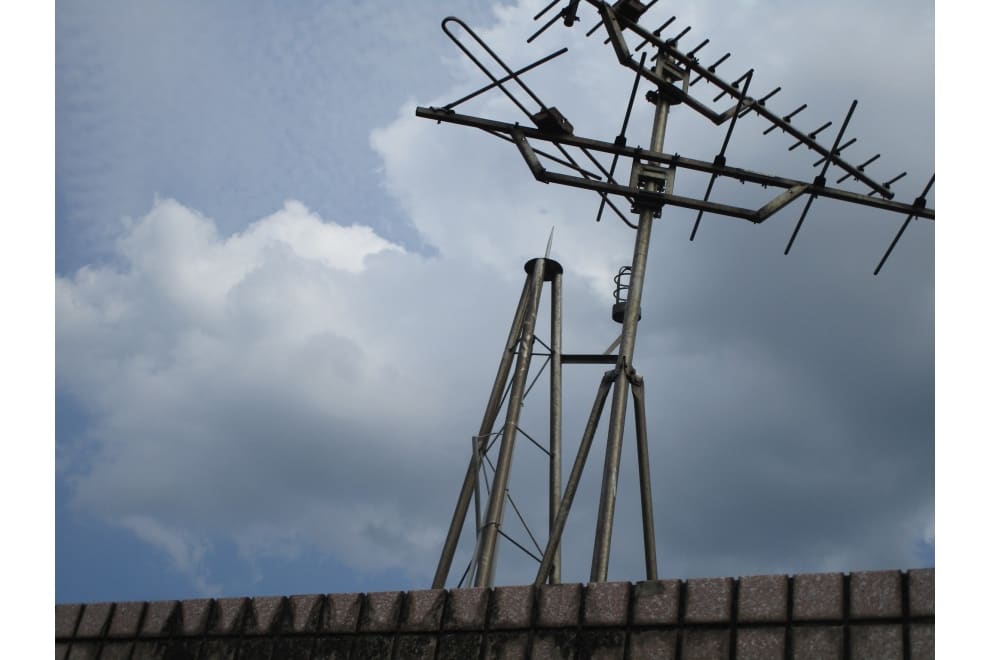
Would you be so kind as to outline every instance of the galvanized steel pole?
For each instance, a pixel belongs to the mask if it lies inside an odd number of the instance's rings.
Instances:
[[[645,391],[643,378],[635,373],[631,379],[632,392],[634,401],[634,408],[637,443],[637,453],[639,473],[646,576],[647,580],[658,580],[653,510],[652,487],[651,483],[645,405]]]
[[[599,582],[607,580],[608,567],[623,434],[625,422],[629,380],[626,370],[631,367],[641,306],[642,292],[654,212],[648,209],[640,213],[634,249],[632,269],[620,343],[607,441],[590,581]],[[657,95],[650,151],[662,152],[669,107],[662,94]],[[665,59],[662,55],[657,58],[655,73],[662,76]],[[648,189],[655,192],[657,185],[650,183]]]
[[[551,285],[551,315],[550,428],[549,493],[549,516],[548,529],[552,528],[560,508],[561,486],[562,405],[562,273],[555,271],[552,276]],[[553,554],[553,568],[550,575],[550,584],[559,584],[561,574],[561,549],[559,544]]]
[[[552,558],[559,546],[565,524],[577,490],[604,407],[605,401],[615,378],[615,369],[604,374],[590,412],[588,421],[577,451],[567,484],[565,488],[558,513],[554,520],[544,552],[544,556],[539,568],[534,584],[541,585],[545,583],[552,568]]]

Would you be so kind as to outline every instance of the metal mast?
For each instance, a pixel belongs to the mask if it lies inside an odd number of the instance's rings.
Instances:
[[[640,212],[633,252],[632,270],[626,309],[623,321],[605,455],[605,460],[590,579],[592,581],[605,581],[607,576],[622,443],[626,418],[626,406],[638,326],[654,211],[649,208]],[[656,579],[657,573],[653,524],[652,498],[649,493],[650,489],[648,464],[645,475],[641,473],[643,516],[643,529],[648,579]],[[652,152],[662,151],[670,104],[662,95],[658,95],[654,114],[650,146]],[[657,58],[655,71],[658,76],[663,74],[665,58]],[[659,184],[656,180],[645,183],[647,192],[657,192]],[[646,446],[644,437],[639,450],[644,453]]]
[[[677,42],[691,30],[689,26],[670,38],[660,35],[676,20],[672,17],[652,32],[638,23],[655,1],[553,0],[533,18],[540,21],[556,6],[563,4],[528,40],[532,41],[560,20],[568,27],[575,25],[579,6],[592,6],[600,19],[585,36],[603,27],[618,63],[636,74],[620,133],[612,142],[576,136],[572,125],[556,107],[546,105],[523,81],[521,75],[566,53],[563,48],[514,71],[462,20],[450,16],[441,23],[444,32],[490,81],[484,87],[442,107],[417,108],[417,117],[477,128],[514,145],[536,180],[594,191],[600,198],[597,221],[607,207],[636,232],[631,266],[624,266],[616,278],[616,301],[612,317],[623,325],[619,339],[603,354],[567,354],[562,352],[561,265],[545,256],[526,262],[527,278],[514,316],[479,431],[472,439],[470,463],[459,495],[432,586],[444,588],[472,499],[475,507],[476,533],[474,551],[461,582],[473,571],[474,586],[493,586],[499,537],[506,538],[539,563],[535,584],[560,581],[560,541],[609,393],[613,388],[590,576],[590,582],[606,581],[608,573],[621,452],[630,390],[633,396],[646,579],[658,579],[643,377],[632,368],[653,222],[666,206],[698,211],[689,239],[694,241],[704,212],[760,224],[803,196],[806,201],[784,251],[789,253],[815,199],[823,197],[907,215],[875,270],[876,276],[912,219],[935,219],[926,198],[934,183],[934,175],[913,203],[895,202],[891,188],[906,172],[882,182],[864,171],[879,155],[855,165],[841,156],[857,139],[843,140],[858,103],[854,100],[829,148],[816,138],[831,127],[830,121],[807,133],[795,126],[794,118],[807,108],[806,103],[783,115],[766,107],[780,86],[756,99],[748,94],[755,72],[751,69],[729,82],[715,72],[729,57],[728,52],[706,67],[696,55],[710,40],[682,53]],[[785,178],[728,165],[726,151],[738,121],[749,114],[768,124],[763,135],[779,132],[796,141],[788,150],[804,147],[816,157],[817,176],[810,180]],[[537,444],[549,457],[548,537],[542,549],[509,493],[508,483],[518,434]],[[562,364],[614,364],[602,377],[566,485],[561,493]],[[664,153],[664,139],[670,107],[681,104],[718,126],[728,124],[720,151],[711,161]],[[526,385],[536,342],[544,346],[550,370],[550,443],[546,449],[520,427],[520,408],[532,384]],[[460,114],[454,108],[497,87],[528,119],[530,126]],[[779,191],[761,207],[753,209],[710,201],[713,186],[720,177]],[[625,135],[641,78],[655,86],[645,97],[655,105],[649,149],[627,146]],[[542,285],[551,282],[551,343],[549,347],[534,335]],[[675,170],[710,178],[703,198],[674,195]],[[525,527],[535,553],[507,535],[502,528],[507,501]],[[718,93],[712,102],[702,101],[692,88],[699,82]],[[618,161],[629,162],[630,177],[627,184],[614,179]],[[626,200],[639,221],[633,225],[614,201]],[[652,65],[646,65],[646,52],[634,57],[645,45],[655,49]],[[837,187],[851,178],[851,185],[866,186],[865,193]],[[632,53],[624,38],[630,34],[642,39]],[[454,25],[470,38],[470,47],[452,32]],[[830,167],[840,173],[831,187],[826,178]],[[506,400],[504,424],[496,431],[496,421]],[[577,149],[587,162],[583,166],[567,148]],[[487,457],[498,443],[497,466]],[[488,498],[482,515],[482,476]],[[501,71],[493,72],[481,60],[493,61]],[[570,172],[551,171],[547,161]],[[598,158],[612,157],[607,169]],[[722,108],[712,106],[725,97]]]

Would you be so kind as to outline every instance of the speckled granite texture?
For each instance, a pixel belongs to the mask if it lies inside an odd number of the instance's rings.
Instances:
[[[929,660],[934,658],[934,569],[785,576],[781,575],[626,583],[622,582],[471,589],[123,603],[61,604],[55,607],[55,660],[332,660],[382,659],[405,660],[555,659],[634,660],[640,658],[679,660]]]

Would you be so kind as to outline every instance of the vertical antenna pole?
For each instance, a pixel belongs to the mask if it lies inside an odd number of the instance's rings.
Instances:
[[[529,280],[523,287],[514,317],[509,332],[478,435],[479,441],[483,446],[487,446],[505,388],[519,338],[529,293]],[[465,476],[435,575],[432,588],[444,588],[459,540],[472,495],[475,491],[477,472],[472,460]]]
[[[654,580],[658,579],[653,509],[652,487],[650,473],[647,429],[646,420],[644,381],[640,375],[636,374],[631,378],[634,403],[635,423],[637,439],[637,450],[640,484],[641,504],[646,576],[647,580]]]
[[[504,432],[501,440],[498,460],[493,478],[485,522],[480,540],[475,587],[489,587],[493,586],[495,557],[499,529],[502,523],[504,505],[520,411],[531,359],[535,323],[543,282],[546,259],[534,259],[527,264],[527,268],[532,265],[527,281],[528,299],[525,318],[523,323],[506,415]]]
[[[607,581],[607,577],[621,450],[625,420],[629,381],[626,370],[631,367],[640,312],[643,286],[653,218],[652,210],[644,210],[640,215],[635,244],[629,289],[616,368],[616,377],[608,432],[598,517],[590,581],[595,582]],[[670,104],[659,94],[657,100],[651,139],[651,151],[662,152]],[[654,71],[662,76],[665,58],[661,55],[657,59]],[[655,190],[655,184],[650,184],[650,190]]]
[[[562,273],[555,271],[551,282],[551,355],[550,388],[551,396],[550,403],[549,518],[548,529],[552,529],[560,508],[561,489],[562,410]],[[561,550],[559,544],[553,554],[553,567],[550,577],[550,584],[560,584],[561,570]]]

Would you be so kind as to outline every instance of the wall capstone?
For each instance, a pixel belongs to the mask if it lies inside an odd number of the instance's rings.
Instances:
[[[296,660],[385,658],[395,660],[579,659],[598,660],[718,660],[930,660],[934,658],[934,568],[910,570],[653,581],[506,587],[278,597],[203,599],[181,601],[61,604],[55,606],[55,660],[194,660],[235,657],[239,660]]]

